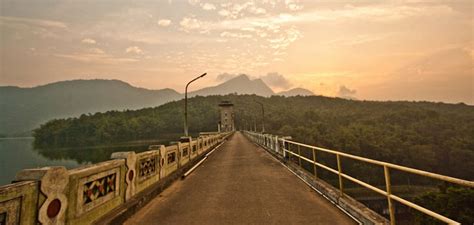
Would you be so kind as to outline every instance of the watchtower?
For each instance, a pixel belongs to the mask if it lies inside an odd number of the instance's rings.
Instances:
[[[221,117],[220,122],[220,131],[223,132],[234,131],[235,129],[234,116],[234,111],[233,107],[234,105],[229,101],[223,101],[219,104]]]

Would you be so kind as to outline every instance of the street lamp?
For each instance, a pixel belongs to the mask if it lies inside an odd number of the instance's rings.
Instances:
[[[188,124],[187,107],[187,96],[188,86],[193,82],[207,75],[207,73],[203,73],[203,74],[195,78],[189,82],[187,84],[185,88],[185,101],[184,122],[184,129],[185,137],[187,137],[189,136],[188,131]]]
[[[254,102],[258,103],[261,107],[262,111],[262,133],[266,132],[265,131],[265,115],[263,103],[256,101]]]

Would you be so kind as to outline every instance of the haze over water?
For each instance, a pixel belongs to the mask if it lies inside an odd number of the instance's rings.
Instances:
[[[79,166],[80,164],[74,160],[68,159],[53,160],[41,155],[37,152],[33,150],[32,144],[33,140],[32,138],[13,138],[11,139],[0,139],[0,185],[8,184],[15,179],[15,174],[23,169],[30,168],[36,168],[46,166],[64,166],[68,168],[73,168]]]

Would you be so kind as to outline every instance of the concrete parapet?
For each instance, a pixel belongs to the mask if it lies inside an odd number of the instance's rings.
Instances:
[[[151,199],[150,193],[157,193],[179,177],[182,172],[189,168],[222,140],[233,133],[210,133],[186,143],[178,142],[170,146],[158,145],[150,146],[150,150],[142,153],[128,152],[116,152],[111,155],[112,160],[68,170],[63,167],[48,167],[22,170],[16,176],[15,183],[0,187],[0,224],[19,224],[23,225],[44,224],[91,224],[97,221],[114,220],[103,216],[116,216],[116,210],[130,207],[130,205],[141,206],[141,204],[130,203],[147,196]]]

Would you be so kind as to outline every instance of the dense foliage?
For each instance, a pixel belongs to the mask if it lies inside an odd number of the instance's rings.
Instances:
[[[253,95],[230,95],[224,96],[195,97],[189,100],[190,131],[195,133],[201,131],[213,131],[217,129],[218,115],[218,104],[223,100],[230,100],[235,104],[236,126],[241,129],[252,129],[256,120],[259,131],[261,129],[262,113],[257,101],[262,102],[265,107],[265,127],[267,132],[288,135],[301,142],[339,150],[359,155],[467,179],[474,179],[474,107],[461,104],[453,104],[418,102],[376,102],[348,100],[316,96],[308,97],[274,97],[266,98]],[[85,146],[114,143],[144,139],[158,139],[165,134],[183,132],[183,101],[176,101],[157,107],[131,111],[114,111],[85,115],[75,118],[52,120],[34,131],[36,147],[58,147]]]
[[[456,188],[450,187],[440,192],[430,192],[416,198],[415,201],[419,204],[424,205],[428,205],[432,207],[437,209],[436,212],[449,218],[456,218],[457,221],[463,224],[473,224],[474,222],[473,205],[474,207],[474,190],[470,189]],[[424,215],[420,213],[416,213],[416,222],[419,224],[445,224],[436,220],[431,217]]]

